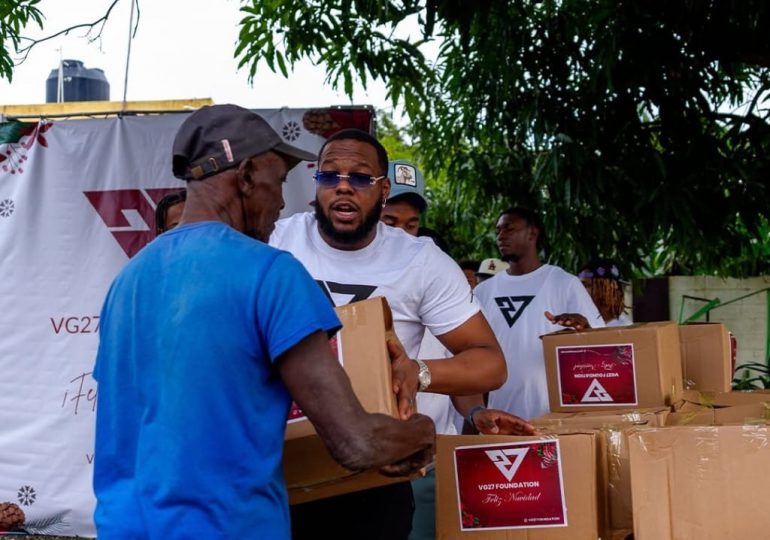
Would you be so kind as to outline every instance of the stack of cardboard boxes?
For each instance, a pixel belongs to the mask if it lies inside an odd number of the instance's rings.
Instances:
[[[576,332],[558,332],[543,337],[551,414],[533,420],[540,434],[532,437],[486,436],[444,436],[437,439],[436,490],[437,538],[485,540],[627,539],[633,532],[635,540],[698,539],[770,539],[770,514],[763,509],[770,496],[770,440],[765,419],[770,418],[770,394],[730,392],[732,366],[729,334],[721,323],[679,326],[671,321]],[[334,344],[357,395],[367,410],[397,416],[385,339],[393,336],[390,309],[381,297],[336,308],[344,326]],[[403,480],[388,478],[374,471],[354,474],[333,462],[308,420],[295,407],[287,427],[284,467],[291,504],[299,503]]]
[[[437,464],[437,538],[512,539],[627,539],[633,532],[635,540],[757,538],[770,538],[770,515],[759,508],[770,496],[770,485],[758,487],[756,480],[770,469],[770,440],[765,422],[770,394],[730,392],[733,366],[729,334],[723,324],[678,325],[670,321],[576,332],[558,332],[543,337],[551,413],[533,421],[541,435],[537,437],[449,437],[439,440]],[[559,480],[544,481],[544,476],[550,467],[559,471]]]

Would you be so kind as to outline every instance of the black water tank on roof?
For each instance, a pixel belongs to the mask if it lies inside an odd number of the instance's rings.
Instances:
[[[62,60],[63,84],[63,101],[67,102],[80,101],[109,101],[109,84],[102,70],[97,68],[85,68],[81,60]],[[59,68],[52,70],[46,81],[46,102],[50,103],[57,102]]]

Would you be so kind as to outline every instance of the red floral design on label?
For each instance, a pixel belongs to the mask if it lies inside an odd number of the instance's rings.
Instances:
[[[501,444],[460,447],[455,449],[454,456],[461,530],[534,528],[539,527],[561,527],[567,525],[567,520],[558,439],[539,440]]]
[[[556,358],[561,406],[608,406],[612,407],[638,405],[635,372],[634,349],[632,344],[612,344],[610,345],[578,346],[564,346],[556,348]]]

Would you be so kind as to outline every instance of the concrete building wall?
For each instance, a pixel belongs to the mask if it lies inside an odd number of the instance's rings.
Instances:
[[[724,323],[737,339],[737,365],[749,362],[765,363],[767,333],[768,301],[767,290],[724,306],[719,306],[709,312],[709,321]],[[705,305],[704,301],[682,298],[688,296],[709,299],[718,298],[722,304],[757,291],[770,288],[770,276],[754,277],[745,279],[721,278],[702,276],[671,276],[669,280],[669,294],[670,316],[672,320],[685,319],[692,315]],[[701,316],[697,321],[707,321],[706,316]]]

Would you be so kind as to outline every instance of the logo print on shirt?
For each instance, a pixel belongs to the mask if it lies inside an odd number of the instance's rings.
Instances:
[[[600,383],[598,379],[594,379],[586,391],[581,400],[581,402],[613,402],[614,400],[606,390]]]
[[[352,284],[343,284],[329,281],[315,280],[321,288],[333,306],[345,305],[350,303],[368,299],[377,288],[377,286]]]
[[[510,328],[516,322],[526,308],[534,298],[534,296],[511,296],[509,297],[496,297],[495,300]]]
[[[530,447],[524,448],[503,449],[484,451],[487,455],[509,482],[513,479],[525,456]],[[508,456],[513,456],[515,461],[511,462],[509,459]]]

